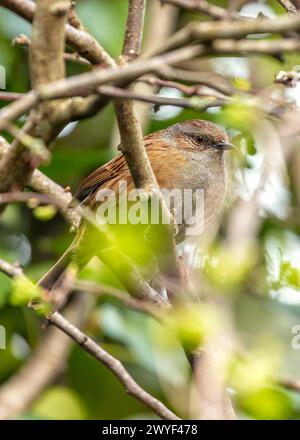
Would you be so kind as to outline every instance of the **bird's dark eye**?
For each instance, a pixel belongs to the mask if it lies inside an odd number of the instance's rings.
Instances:
[[[199,143],[203,143],[204,141],[204,137],[202,136],[196,135],[191,138],[195,141],[193,142]]]

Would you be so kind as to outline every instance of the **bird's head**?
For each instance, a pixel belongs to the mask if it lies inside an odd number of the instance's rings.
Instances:
[[[227,135],[223,129],[211,122],[197,119],[195,120],[189,120],[175,124],[166,130],[166,135],[171,137],[180,147],[190,151],[201,152],[207,151],[207,153],[211,153],[218,156],[223,155],[223,152],[234,147],[229,141]]]

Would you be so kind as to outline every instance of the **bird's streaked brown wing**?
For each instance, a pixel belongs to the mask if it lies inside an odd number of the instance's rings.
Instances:
[[[110,187],[113,182],[117,177],[122,175],[123,179],[127,179],[129,172],[126,162],[123,156],[120,154],[107,163],[98,168],[93,172],[82,182],[75,195],[74,199],[84,204],[88,204],[92,196],[94,196],[97,190],[104,186]]]
[[[128,185],[128,191],[133,187],[132,180],[124,155],[120,154],[104,165],[103,165],[90,174],[82,183],[74,196],[74,200],[76,200],[83,204],[87,204],[91,203],[92,205],[95,200],[95,196],[98,189],[105,187],[118,191],[118,183],[121,181],[126,181]],[[163,166],[162,162],[159,159],[162,154],[167,153],[168,155],[168,144],[159,138],[158,131],[144,138],[145,146],[152,166],[155,162],[157,165],[153,171],[159,179],[159,170],[157,166]],[[170,161],[173,158],[169,158],[168,162],[164,165],[170,166]]]

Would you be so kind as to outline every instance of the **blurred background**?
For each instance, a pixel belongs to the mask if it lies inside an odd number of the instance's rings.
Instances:
[[[224,213],[207,236],[191,240],[181,250],[184,257],[195,270],[201,297],[213,296],[218,306],[178,312],[164,328],[148,315],[127,309],[119,302],[105,295],[94,299],[84,330],[124,363],[140,385],[187,417],[193,404],[189,385],[192,373],[179,340],[188,346],[198,345],[207,335],[215,337],[216,331],[226,339],[224,369],[227,384],[239,417],[259,419],[300,419],[300,392],[287,387],[289,378],[300,380],[300,340],[292,342],[300,329],[300,288],[300,210],[300,151],[296,135],[297,124],[294,120],[268,119],[255,107],[254,96],[264,97],[266,103],[275,100],[287,102],[296,109],[300,103],[300,86],[287,89],[274,83],[274,76],[280,70],[291,70],[300,63],[300,54],[286,54],[282,57],[261,56],[211,57],[187,63],[182,67],[219,75],[235,90],[236,99],[222,108],[216,106],[203,113],[174,107],[162,107],[155,112],[151,105],[137,104],[145,134],[187,119],[197,118],[210,120],[224,127],[239,150],[229,158],[229,189]],[[123,388],[107,369],[79,348],[73,346],[56,377],[20,417],[40,419],[84,419],[155,418],[143,406],[126,394]],[[68,226],[53,206],[32,207],[25,204],[11,204],[0,219],[0,256],[10,262],[19,261],[30,278],[35,281],[47,271],[68,246],[72,238]],[[52,152],[51,162],[40,169],[62,186],[70,186],[73,192],[83,178],[115,155],[118,137],[113,110],[110,105],[98,115],[83,122],[69,124],[61,133]],[[26,362],[37,347],[42,334],[41,321],[32,310],[14,303],[10,280],[0,273],[0,324],[6,328],[6,350],[0,350],[0,384],[5,384]],[[128,3],[123,0],[78,0],[76,10],[85,26],[113,57],[121,52]],[[6,91],[23,92],[30,90],[27,48],[12,44],[12,39],[21,32],[30,37],[31,26],[2,7],[0,13],[0,64],[6,68]],[[208,17],[167,6],[160,8],[158,1],[150,0],[147,7],[144,50],[159,46],[161,40],[191,20],[203,20]],[[243,16],[255,17],[261,13],[271,18],[284,13],[283,8],[275,1],[241,3],[236,7]],[[122,288],[115,277],[95,258],[82,272],[81,278]],[[67,66],[68,76],[84,72],[88,67],[68,62]],[[157,92],[163,96],[180,97],[183,93],[175,89],[163,87]],[[150,92],[150,85],[138,84],[140,91]],[[219,0],[210,3],[228,7],[227,1]]]

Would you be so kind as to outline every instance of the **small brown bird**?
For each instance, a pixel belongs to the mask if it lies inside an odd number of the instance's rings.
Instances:
[[[226,183],[226,173],[224,157],[224,151],[232,148],[227,136],[221,128],[210,122],[201,120],[189,120],[171,126],[165,129],[152,133],[144,138],[145,147],[158,183],[160,187],[169,190],[200,189],[204,190],[204,223],[208,223],[219,212],[224,200]],[[97,169],[84,180],[75,195],[75,199],[95,211],[99,205],[97,201],[97,194],[100,189],[111,189],[118,193],[120,181],[126,181],[129,192],[134,186],[127,164],[121,153],[109,162]],[[94,255],[98,255],[101,244],[95,237],[95,231],[91,232],[91,227],[83,220],[76,236],[69,248],[60,259],[40,281],[39,284],[50,291],[59,284],[66,269],[71,262],[75,262],[80,271]],[[186,225],[183,223],[177,242],[182,240]],[[138,224],[131,227],[138,228]]]

